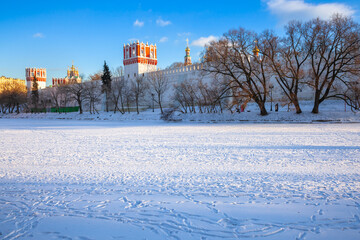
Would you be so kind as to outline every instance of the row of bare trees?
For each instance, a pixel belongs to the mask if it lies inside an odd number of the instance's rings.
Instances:
[[[125,80],[125,78],[121,78],[117,81],[113,81],[111,87],[110,100],[114,107],[114,112],[118,111],[125,114],[126,108],[129,113],[130,111],[130,106],[135,105],[138,115],[140,110],[139,107],[144,100],[149,103],[149,99],[152,103],[153,109],[155,102],[159,107],[162,114],[163,112],[163,106],[164,94],[168,91],[170,86],[168,78],[164,74],[159,71],[154,72],[150,73],[146,76],[139,76],[133,79]]]
[[[276,82],[284,94],[295,107],[297,113],[302,113],[298,95],[300,89],[305,86],[312,89],[314,103],[312,113],[318,113],[320,104],[330,98],[341,98],[354,108],[359,108],[359,104],[360,54],[360,30],[359,25],[349,18],[338,15],[334,15],[330,20],[315,19],[307,22],[300,22],[294,21],[287,24],[285,28],[285,37],[279,37],[268,29],[260,34],[243,29],[232,30],[225,34],[220,40],[211,42],[204,53],[205,66],[204,71],[208,73],[224,79],[227,83],[224,93],[229,90],[251,99],[259,106],[261,115],[268,115],[265,106],[270,87],[272,81]]]
[[[20,111],[21,106],[25,104],[27,101],[27,92],[26,87],[24,84],[16,82],[12,83],[7,82],[5,83],[0,84],[0,113],[13,113],[15,110],[18,114]]]
[[[159,72],[153,72],[146,77],[142,76],[129,80],[125,80],[121,75],[121,69],[117,69],[111,73],[115,76],[114,80],[109,83],[105,90],[101,80],[102,74],[99,72],[89,76],[89,80],[82,83],[73,83],[55,86],[51,88],[45,89],[38,91],[38,97],[36,102],[30,101],[32,108],[38,108],[43,109],[51,107],[55,107],[60,113],[59,109],[70,106],[79,106],[79,112],[83,114],[84,108],[88,109],[91,113],[98,113],[98,108],[104,100],[107,112],[111,108],[116,113],[117,111],[121,113],[130,112],[134,107],[139,114],[140,112],[140,107],[146,105],[146,107],[156,104],[163,113],[163,106],[164,94],[169,88],[169,81],[164,75]]]
[[[227,109],[231,110],[231,103],[226,99],[230,96],[228,91],[226,91],[226,82],[214,79],[210,82],[205,82],[201,79],[188,79],[174,85],[174,90],[175,92],[171,100],[179,107],[181,112],[186,113],[210,113],[223,112],[223,109]]]

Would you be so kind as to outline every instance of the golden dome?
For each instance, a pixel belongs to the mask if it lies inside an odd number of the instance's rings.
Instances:
[[[253,53],[256,55],[258,55],[260,51],[258,47],[256,45],[254,49],[253,48]]]

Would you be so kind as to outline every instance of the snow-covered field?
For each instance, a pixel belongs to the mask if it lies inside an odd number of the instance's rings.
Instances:
[[[79,240],[100,239],[239,239],[246,238],[269,239],[360,239],[360,124],[234,124],[168,123],[157,121],[95,121],[15,119],[0,119],[0,239],[75,239]]]

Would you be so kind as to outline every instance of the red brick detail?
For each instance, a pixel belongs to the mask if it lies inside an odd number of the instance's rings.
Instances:
[[[157,65],[157,60],[144,58],[136,57],[138,58],[124,60],[123,63],[124,65],[128,65],[138,63],[153,65]]]

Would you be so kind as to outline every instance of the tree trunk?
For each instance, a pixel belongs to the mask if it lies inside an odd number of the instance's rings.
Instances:
[[[161,97],[159,93],[158,96],[158,101],[161,112],[162,115],[163,113],[163,111],[161,103]]]
[[[320,97],[320,90],[316,90],[315,95],[314,104],[313,108],[312,113],[316,114],[319,113]]]
[[[106,90],[105,92],[105,96],[106,100],[105,98],[106,108],[106,112],[108,112],[108,94]]]
[[[84,113],[83,112],[82,105],[80,101],[78,101],[80,114]]]
[[[294,98],[293,101],[292,101],[296,109],[296,113],[299,114],[303,113],[302,112],[302,110],[301,110],[299,102],[297,98]]]
[[[268,113],[265,107],[265,106],[264,102],[259,102],[257,103],[260,109],[260,114],[261,116],[265,116],[269,114]]]
[[[121,111],[123,115],[125,113],[124,102],[123,104],[123,100],[121,97],[121,107],[122,111]]]
[[[138,98],[136,96],[136,106],[137,114],[139,114],[138,102]]]

